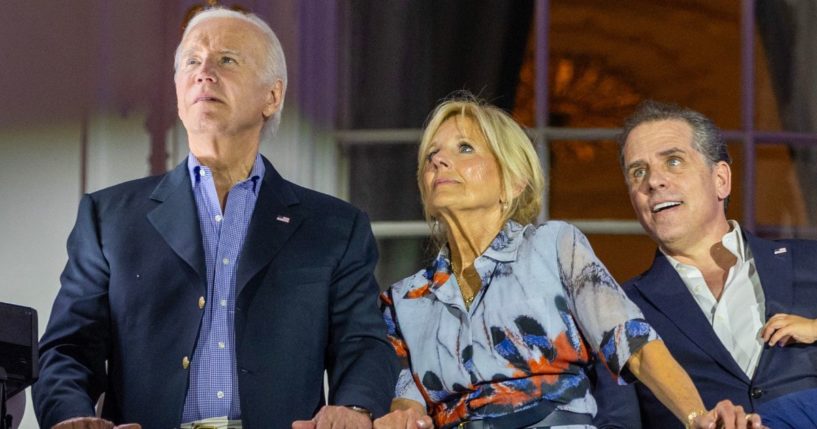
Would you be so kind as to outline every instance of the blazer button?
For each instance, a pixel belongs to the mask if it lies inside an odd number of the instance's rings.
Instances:
[[[182,365],[183,369],[188,369],[190,364],[190,361],[188,357],[186,356],[184,356],[182,360]]]
[[[764,393],[762,389],[757,387],[755,387],[751,389],[750,396],[754,399],[758,399],[762,397]]]
[[[202,295],[198,300],[198,307],[199,309],[203,309],[205,306],[206,301],[204,297]]]

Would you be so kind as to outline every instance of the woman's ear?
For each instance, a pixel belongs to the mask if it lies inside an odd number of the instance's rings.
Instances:
[[[515,199],[520,196],[527,186],[526,182],[522,181],[514,185],[511,190],[512,192],[512,198],[510,199]]]

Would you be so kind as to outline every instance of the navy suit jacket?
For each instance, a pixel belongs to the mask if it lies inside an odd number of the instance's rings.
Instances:
[[[101,392],[106,392],[102,416],[117,422],[138,422],[146,429],[179,427],[190,374],[182,361],[193,356],[203,312],[198,303],[207,293],[203,245],[193,192],[185,160],[168,174],[128,182],[82,197],[77,221],[68,241],[69,258],[47,328],[40,342],[40,378],[33,388],[33,401],[41,427],[48,427],[69,417],[94,415],[94,405]],[[284,181],[265,158],[266,171],[238,264],[236,276],[235,347],[243,425],[246,429],[289,427],[294,419],[310,419],[324,402],[323,371],[328,371],[330,404],[363,406],[378,415],[387,411],[396,381],[397,361],[377,306],[378,287],[372,274],[378,255],[367,216],[347,203]]]
[[[711,410],[720,400],[727,399],[751,411],[764,402],[791,392],[817,387],[817,344],[808,345],[794,344],[783,347],[764,347],[754,376],[750,379],[741,369],[721,342],[680,277],[663,254],[658,250],[651,269],[623,284],[624,290],[643,312],[647,321],[657,330],[673,356],[688,373],[700,393],[707,408]],[[766,300],[765,319],[779,313],[788,313],[817,319],[817,242],[802,240],[785,240],[773,241],[757,238],[743,229],[745,239],[752,253]],[[682,424],[640,383],[624,387],[614,385],[610,377],[600,377],[595,395],[599,403],[599,413],[596,419],[598,427],[620,427],[620,421],[630,421],[640,413],[642,423],[645,428],[683,428]]]

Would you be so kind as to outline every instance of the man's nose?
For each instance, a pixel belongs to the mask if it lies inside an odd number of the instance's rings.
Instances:
[[[198,83],[210,82],[208,83],[216,83],[218,80],[212,66],[209,61],[204,61],[200,66],[195,78]]]
[[[656,169],[648,172],[647,182],[651,190],[652,189],[664,189],[667,185],[667,178],[664,172]]]

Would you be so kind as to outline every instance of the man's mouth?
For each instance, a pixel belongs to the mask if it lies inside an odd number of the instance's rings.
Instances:
[[[218,98],[209,96],[199,96],[201,97],[197,97],[195,101],[196,103],[201,102],[222,102]]]
[[[652,207],[652,211],[653,213],[657,213],[671,208],[679,206],[684,203],[680,201],[666,201],[668,202],[663,202],[656,205]]]

